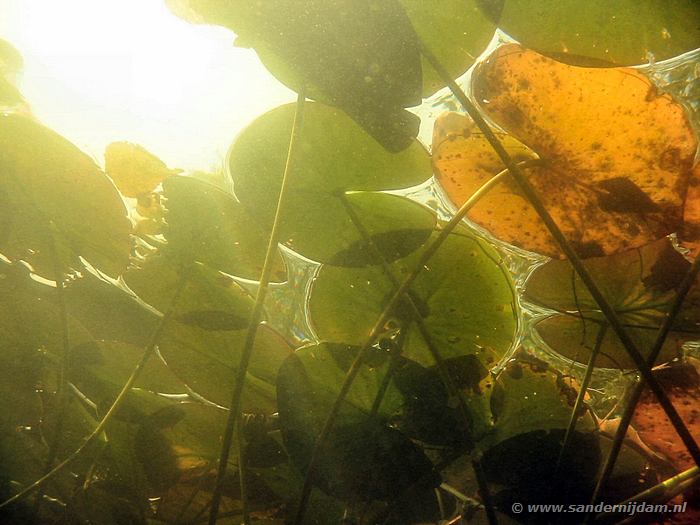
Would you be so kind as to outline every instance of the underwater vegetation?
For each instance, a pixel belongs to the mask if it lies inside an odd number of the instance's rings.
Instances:
[[[126,138],[108,145],[102,165],[37,120],[12,79],[22,66],[21,53],[0,39],[0,522],[50,524],[376,524],[700,522],[700,282],[700,168],[697,162],[700,94],[700,3],[694,0],[527,0],[277,0],[265,2],[166,0],[172,11],[187,21],[225,26],[237,35],[236,45],[253,49],[272,75],[299,94],[296,103],[280,106],[254,120],[233,142],[221,173],[186,173]]]

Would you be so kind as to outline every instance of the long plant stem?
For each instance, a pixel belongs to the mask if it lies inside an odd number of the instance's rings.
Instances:
[[[448,484],[443,482],[439,486],[439,488],[451,495],[461,502],[476,507],[482,506],[482,502],[472,498],[460,492],[460,491]]]
[[[608,329],[608,324],[603,324],[599,329],[594,347],[589,359],[587,366],[571,415],[565,434],[556,465],[554,479],[558,480],[560,467],[574,433],[579,416],[580,411],[583,406],[586,393],[591,380],[593,371],[595,367],[595,362]]]
[[[596,502],[605,486],[613,470],[618,455],[635,411],[636,406],[645,388],[644,378],[641,378],[634,388],[626,404],[613,440],[611,448],[608,454],[591,499],[592,504]],[[688,272],[679,286],[675,299],[660,328],[648,358],[647,363],[649,367],[653,366],[661,351],[664,343],[682,307],[686,297],[700,273],[700,254],[694,260]]]
[[[293,525],[302,525],[315,474],[316,465],[319,459],[320,451],[325,444],[333,427],[341,406],[357,374],[367,352],[378,336],[395,309],[423,268],[437,251],[450,234],[460,223],[475,204],[489,191],[504,178],[509,170],[503,170],[479,188],[462,206],[458,211],[440,231],[435,239],[427,246],[413,270],[395,291],[388,301],[369,333],[367,338],[350,367],[341,386],[337,396],[314,446],[305,477],[296,516]]]
[[[659,503],[664,503],[696,486],[700,483],[700,469],[697,465],[653,486],[623,501],[618,505],[624,505],[636,502]],[[611,517],[615,523],[615,514],[607,513],[601,513],[596,516],[594,521],[604,523],[609,522]]]
[[[236,374],[229,412],[222,442],[216,480],[209,517],[209,524],[214,525],[217,519],[230,450],[233,441],[234,429],[237,429],[237,443],[239,478],[243,508],[243,520],[246,525],[250,524],[247,502],[246,477],[246,465],[241,418],[242,394],[249,365],[253,350],[258,327],[262,319],[265,298],[267,294],[269,282],[272,273],[275,254],[278,247],[282,214],[290,179],[298,154],[298,143],[302,127],[305,102],[304,88],[298,94],[293,125],[274,219],[271,230],[264,263],[244,344],[239,365]]]
[[[409,289],[405,295],[406,301],[411,311],[412,317],[431,355],[435,361],[440,375],[449,395],[458,401],[459,411],[461,422],[464,428],[465,435],[472,441],[470,420],[464,396],[456,385],[445,364],[442,355],[437,347],[418,307],[412,291]],[[394,289],[398,289],[401,285],[385,258],[377,246],[344,193],[340,198],[353,224],[381,263],[384,273]],[[496,516],[493,512],[487,511],[487,516]],[[479,486],[480,490],[485,491],[486,487]],[[481,477],[476,479],[481,482]],[[495,521],[490,524],[496,525]]]
[[[649,500],[658,501],[662,499],[668,500],[678,495],[677,488],[690,482],[697,483],[700,479],[700,467],[694,466],[632,497],[627,499],[622,503],[627,503],[635,501],[645,501]]]
[[[503,163],[509,169],[510,174],[539,216],[583,282],[635,364],[659,402],[696,464],[700,465],[700,448],[660,384],[651,373],[651,369],[624,328],[616,312],[602,293],[574,248],[564,235],[540,199],[538,194],[520,168],[510,156],[494,133],[474,105],[428,48],[424,44],[421,49],[425,57],[439,74],[483,134]]]
[[[69,456],[40,478],[10,498],[0,503],[0,508],[4,507],[19,501],[43,486],[79,457],[85,449],[91,445],[102,433],[113,416],[121,406],[155,350],[166,325],[171,318],[175,307],[184,288],[189,278],[190,268],[183,270],[167,311],[163,315],[151,336],[142,356],[112,404],[93,431],[86,437],[84,442]]]
[[[407,334],[403,330],[399,334],[395,343],[397,348],[391,351],[388,369],[381,382],[369,412],[369,419],[374,421],[379,411],[379,409],[394,376],[399,367],[399,358],[403,351]]]
[[[497,524],[497,518],[493,501],[486,476],[481,463],[481,457],[477,457],[472,460],[472,466],[479,489],[482,502],[484,506],[488,522],[490,525]]]
[[[71,353],[67,306],[65,298],[65,277],[61,266],[57,240],[58,231],[54,223],[49,222],[49,244],[51,248],[51,256],[53,264],[54,276],[61,328],[62,351],[60,361],[56,400],[56,416],[46,462],[43,473],[46,474],[50,471],[54,464],[60,447],[68,398],[68,376],[71,363]],[[34,509],[35,520],[39,513],[43,498],[43,486],[37,494]]]

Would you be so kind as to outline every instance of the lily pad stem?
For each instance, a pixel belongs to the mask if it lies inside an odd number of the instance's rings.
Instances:
[[[685,492],[700,483],[700,467],[694,466],[622,502],[620,505],[623,505],[635,502],[664,503],[678,495]],[[595,522],[607,522],[606,518],[614,517],[614,514],[607,514],[603,513],[596,516]],[[619,520],[619,513],[617,517]]]
[[[598,332],[593,350],[591,353],[578,393],[564,437],[558,457],[554,473],[554,481],[559,484],[559,472],[566,453],[575,430],[584,401],[586,393],[592,377],[596,359],[599,353],[604,339],[608,329],[608,323],[601,325]],[[564,483],[565,479],[560,481]]]
[[[258,327],[262,319],[265,298],[268,290],[269,281],[273,270],[275,253],[278,248],[281,219],[291,174],[298,154],[298,143],[301,132],[305,103],[305,91],[303,87],[298,94],[295,113],[277,206],[253,308],[236,376],[230,404],[230,409],[224,431],[219,459],[216,482],[212,497],[209,519],[209,525],[216,524],[230,450],[233,440],[234,431],[236,429],[240,491],[243,508],[242,512],[244,525],[250,525],[250,519],[247,503],[247,497],[245,467],[246,463],[241,420],[242,395],[248,368],[253,351]]]
[[[60,447],[63,430],[63,426],[68,398],[68,375],[71,364],[71,350],[67,308],[65,298],[65,277],[61,266],[57,241],[56,237],[59,233],[58,229],[53,221],[49,221],[48,234],[54,273],[54,279],[56,286],[56,295],[58,304],[61,327],[62,351],[60,363],[56,400],[56,419],[44,470],[44,474],[48,473],[53,465]],[[41,488],[36,498],[33,512],[36,519],[39,513],[43,497],[43,488]]]

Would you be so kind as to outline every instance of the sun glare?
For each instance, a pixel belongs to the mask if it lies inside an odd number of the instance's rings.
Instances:
[[[257,116],[275,106],[294,99],[294,95],[268,73],[252,51],[233,47],[234,33],[220,27],[192,25],[171,14],[162,0],[0,0],[0,37],[10,42],[22,53],[25,63],[20,88],[38,119],[66,137],[102,163],[105,146],[110,142],[124,140],[139,143],[163,159],[168,165],[188,169],[206,169],[218,165],[238,131]]]

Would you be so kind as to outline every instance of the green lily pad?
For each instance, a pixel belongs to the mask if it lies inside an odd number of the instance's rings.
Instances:
[[[136,365],[142,357],[144,350],[125,343],[114,341],[102,341],[98,343],[87,343],[73,348],[72,355],[72,380],[80,390],[94,402],[98,403],[104,399],[112,400],[121,389]],[[157,393],[174,394],[183,394],[187,392],[184,385],[165,364],[158,356],[153,356],[147,363],[133,387]]]
[[[386,500],[422,479],[427,479],[426,486],[438,484],[437,476],[431,476],[432,464],[419,448],[411,442],[407,436],[389,425],[390,418],[399,412],[405,401],[401,392],[391,380],[385,389],[383,384],[392,362],[389,352],[372,349],[341,406],[335,427],[321,454],[317,467],[316,484],[325,491],[342,498],[355,497]],[[287,448],[291,457],[304,471],[307,467],[312,449],[351,363],[357,354],[358,348],[340,344],[321,344],[300,349],[287,359],[281,367],[277,383],[280,423]],[[372,416],[372,408],[378,395],[382,395],[376,414]]]
[[[636,343],[642,355],[647,355],[656,337],[657,332],[675,296],[675,290],[682,280],[690,265],[673,247],[667,238],[640,248],[610,256],[587,259],[585,264],[606,298],[617,313],[625,328]],[[588,362],[600,329],[605,323],[605,318],[581,281],[567,261],[550,261],[536,270],[528,281],[525,292],[525,300],[559,312],[538,322],[535,328],[544,341],[556,352],[580,362]],[[700,338],[700,295],[696,287],[689,294],[657,361],[664,362],[676,356],[683,343]],[[602,367],[627,369],[636,367],[622,344],[612,330],[607,330],[595,365]]]
[[[180,265],[165,252],[150,258],[139,268],[130,269],[124,276],[126,284],[144,301],[160,312],[164,312],[171,305],[174,293],[178,286],[185,278],[185,283],[181,296],[173,309],[173,318],[182,320],[186,324],[207,328],[206,323],[207,312],[214,315],[228,316],[243,326],[249,317],[254,302],[250,294],[246,291],[230,277],[200,263],[194,263],[187,269]]]
[[[163,182],[164,195],[167,199],[167,219],[168,227],[166,235],[170,248],[184,259],[193,257],[209,266],[230,274],[252,279],[258,279],[261,273],[268,241],[268,237],[253,217],[236,200],[232,195],[215,186],[191,177],[171,176]],[[282,260],[278,252],[275,259],[274,280],[285,281],[286,273]]]
[[[577,395],[577,386],[567,377],[537,359],[521,353],[519,358],[509,363],[505,369],[498,376],[494,386],[490,401],[495,424],[493,432],[478,444],[480,448],[487,449],[516,436],[537,431],[549,431],[553,429],[567,429]],[[589,431],[595,428],[591,414],[585,409],[579,416],[577,431]]]
[[[24,103],[24,99],[18,89],[4,78],[0,77],[0,109],[7,107],[11,108],[23,103]]]
[[[414,299],[435,344],[445,359],[475,354],[486,368],[491,368],[510,346],[517,325],[514,292],[507,273],[494,249],[460,228],[457,233],[451,234],[418,277],[411,288]],[[319,338],[326,341],[363,345],[394,288],[381,267],[374,266],[360,269],[323,266],[312,285],[309,307],[311,323]],[[408,339],[403,355],[427,367],[436,364],[410,317],[408,306],[404,305],[393,315],[398,323],[409,327]],[[403,280],[415,266],[420,253],[414,253],[410,257],[396,261],[390,265],[398,281]]]
[[[109,439],[106,457],[108,479],[115,483],[125,482],[132,487],[138,487],[134,494],[135,498],[142,498],[144,494],[157,494],[167,498],[168,489],[196,474],[204,475],[219,455],[220,447],[219,433],[226,420],[226,411],[216,407],[190,402],[180,403],[143,391],[135,390],[126,403],[130,411],[123,410],[109,422],[106,432]],[[229,468],[235,468],[236,457],[234,448],[229,463]]]
[[[123,280],[112,279],[105,275],[88,268],[83,268],[79,279],[72,280],[66,286],[64,295],[67,307],[71,315],[80,321],[95,339],[118,341],[140,347],[145,347],[157,325],[160,313],[146,303],[127,287]]]
[[[14,46],[4,39],[0,38],[0,76],[12,75],[21,72],[24,66],[24,62],[23,58],[19,52]]]
[[[39,284],[31,278],[26,268],[21,265],[1,263],[0,268],[0,295],[3,299],[0,303],[0,330],[3,335],[0,345],[0,353],[11,368],[17,367],[18,372],[29,369],[43,370],[41,375],[34,378],[37,382],[41,379],[47,389],[55,388],[55,375],[63,352],[63,324],[60,309],[51,299],[58,295],[55,288]],[[93,337],[70,312],[67,318],[70,345],[74,347],[83,344],[95,344]]]
[[[171,370],[190,388],[204,398],[221,406],[229,406],[242,351],[246,337],[246,330],[212,332],[172,322],[166,325],[166,332],[159,347],[161,354]],[[269,414],[276,412],[275,382],[278,369],[283,361],[292,351],[286,342],[275,332],[267,326],[263,325],[258,328],[252,359],[248,370],[243,396],[243,410],[247,412]]]
[[[304,121],[298,146],[299,155],[292,176],[293,186],[299,188],[326,194],[343,191],[374,191],[405,188],[424,182],[433,174],[429,157],[423,146],[415,142],[404,152],[392,154],[379,147],[367,134],[340,111],[320,103],[309,103],[304,108]],[[269,198],[276,201],[286,160],[295,109],[295,104],[286,104],[278,107],[261,116],[246,128],[234,143],[229,154],[229,171],[233,179],[236,195],[246,204],[241,195],[263,191],[255,182],[259,181],[273,196]]]
[[[418,131],[418,119],[403,108],[420,104],[421,98],[421,67],[418,41],[409,19],[398,0],[375,2],[368,0],[338,0],[331,2],[312,0],[304,3],[303,7],[293,0],[282,0],[266,3],[231,2],[222,4],[208,0],[170,0],[171,9],[187,18],[225,26],[231,29],[239,36],[238,45],[255,48],[266,67],[281,81],[297,92],[305,85],[307,96],[341,108],[389,150],[398,151],[410,146]]]
[[[411,361],[403,359],[404,365],[394,371],[393,381],[405,400],[400,421],[395,422],[395,426],[410,437],[424,443],[446,447],[468,448],[492,428],[491,410],[488,402],[491,377],[488,371],[473,354],[443,361],[444,372],[450,376],[456,388],[461,391],[468,417],[467,422],[463,421],[459,409],[453,406],[455,400],[450,400],[442,375],[437,367],[424,368]]]
[[[648,62],[651,55],[657,62],[700,47],[700,4],[694,0],[626,0],[611,2],[604,0],[589,0],[584,3],[574,0],[478,0],[485,12],[495,20],[500,28],[525,46],[564,62],[575,65],[604,66],[638,65]]]
[[[431,174],[430,161],[424,149],[417,142],[399,154],[388,153],[338,110],[318,103],[309,103],[306,108],[297,161],[294,166],[282,210],[281,239],[285,245],[309,258],[322,262],[355,266],[372,263],[372,257],[361,234],[353,224],[343,199],[354,209],[370,236],[383,240],[390,236],[396,248],[384,254],[390,259],[404,256],[422,244],[434,227],[435,217],[432,212],[419,204],[395,195],[359,193],[408,187],[427,180]],[[244,131],[232,146],[229,156],[229,170],[233,179],[236,194],[246,208],[269,230],[274,217],[285,164],[294,111],[294,105],[286,105],[275,109],[259,118]],[[369,258],[360,254],[357,248],[364,249]]]
[[[561,523],[579,524],[584,515],[595,485],[611,445],[610,439],[593,432],[573,432],[567,452],[561,455],[561,447],[564,437],[564,429],[554,429],[550,431],[533,431],[513,437],[488,450],[483,456],[482,463],[487,478],[490,483],[495,505],[517,521],[525,523],[547,523],[547,516],[512,512],[515,503],[524,505],[560,503],[565,501],[571,506],[569,514],[560,514]],[[659,475],[649,464],[648,460],[637,451],[627,445],[623,445],[610,478],[600,495],[600,501],[624,501],[656,484]]]
[[[59,267],[62,273],[77,265],[78,257],[83,257],[96,267],[110,275],[118,275],[127,267],[130,251],[130,226],[122,200],[112,183],[92,160],[64,138],[30,119],[12,115],[0,115],[0,224],[0,251],[11,259],[23,259],[30,263],[37,273],[47,277],[56,278],[54,268]]]
[[[252,297],[230,278],[201,264],[194,264],[188,281],[159,342],[159,350],[168,366],[176,376],[195,392],[208,400],[224,406],[229,404],[235,376],[246,335],[246,330],[253,303]],[[263,325],[259,330],[255,349],[246,382],[244,411],[270,413],[275,411],[274,384],[277,368],[291,350],[281,337]],[[126,281],[142,298],[160,310],[169,306],[175,285],[181,277],[180,271],[162,255],[149,260],[142,269],[130,271],[125,275]]]
[[[420,0],[399,0],[404,8],[422,42],[436,57],[454,80],[462,75],[487,46],[492,39],[496,25],[478,8],[479,0],[444,0],[437,4]],[[428,97],[444,86],[444,81],[424,57],[422,61],[423,81],[423,96]]]
[[[36,387],[45,375],[44,370],[46,362],[39,349],[49,340],[43,326],[50,322],[44,315],[48,309],[43,304],[37,309],[32,308],[34,301],[23,293],[29,278],[3,262],[0,266],[0,296],[4,297],[0,305],[0,328],[3,334],[0,344],[0,464],[2,468],[0,478],[0,492],[7,495],[4,478],[15,477],[20,480],[30,482],[17,459],[10,451],[22,448],[45,450],[33,438],[29,431],[40,427],[43,414],[42,399]],[[26,461],[26,468],[41,476],[39,461]],[[55,330],[56,325],[50,327]]]
[[[190,471],[207,466],[219,457],[221,446],[219,436],[226,423],[227,413],[223,409],[198,403],[185,402],[167,405],[139,418],[132,446],[135,457],[143,467],[151,485],[162,490],[175,484]],[[235,468],[236,458],[234,444],[229,461],[230,468]]]
[[[520,352],[497,376],[494,384],[483,396],[489,402],[494,421],[492,430],[477,443],[477,448],[483,452],[482,464],[498,507],[509,513],[513,503],[549,501],[560,501],[569,493],[574,501],[588,501],[601,458],[593,419],[587,410],[582,411],[570,443],[558,469],[557,465],[565,430],[568,426],[577,393],[575,386],[571,380],[538,359]]]
[[[52,443],[58,417],[61,418],[61,439],[56,451],[59,457],[66,456],[82,443],[83,437],[93,429],[96,423],[94,416],[70,390],[62,411],[58,410],[56,393],[60,366],[64,351],[62,318],[60,310],[50,299],[57,294],[57,289],[35,282],[24,265],[1,263],[0,269],[0,331],[3,335],[0,345],[0,387],[2,415],[0,419],[0,448],[23,450],[32,457],[26,455],[26,468],[33,472],[35,460],[40,461],[43,470],[48,450],[46,443]],[[76,346],[97,344],[79,321],[69,314],[66,319],[72,355]],[[2,462],[8,474],[25,481],[25,472],[19,477],[15,461]],[[74,378],[69,370],[69,381]]]
[[[482,458],[482,465],[487,479],[492,485],[491,490],[495,506],[520,523],[545,524],[552,517],[528,512],[517,513],[518,505],[536,504],[563,503],[583,505],[589,503],[602,457],[596,434],[591,432],[575,432],[571,438],[570,446],[561,458],[561,463],[557,470],[564,430],[553,430],[549,432],[535,431],[518,435],[489,449]],[[580,524],[584,512],[568,514],[559,513],[561,523]]]
[[[0,109],[12,108],[20,104],[24,103],[24,99],[19,91],[14,84],[13,79],[23,68],[23,59],[20,53],[7,41],[0,39]]]
[[[604,316],[600,315],[596,318],[578,318],[574,316],[555,315],[537,322],[535,328],[540,337],[556,352],[579,363],[587,363],[594,348],[600,331],[605,323]],[[630,369],[637,367],[628,354],[617,336],[611,329],[606,329],[595,364],[599,368]],[[647,355],[656,338],[661,319],[658,318],[646,327],[633,327],[628,324],[623,326],[643,356]],[[681,346],[689,336],[671,332],[667,338],[656,362],[663,363],[679,355]]]

